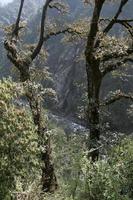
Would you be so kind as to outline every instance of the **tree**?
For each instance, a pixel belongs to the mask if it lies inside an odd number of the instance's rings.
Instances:
[[[51,153],[50,138],[48,134],[47,133],[47,129],[46,125],[43,121],[42,103],[41,102],[40,94],[36,93],[35,92],[34,84],[32,83],[30,69],[31,66],[33,61],[37,57],[41,50],[44,42],[44,38],[45,24],[48,7],[49,7],[52,0],[46,0],[43,7],[42,14],[41,23],[40,36],[37,44],[34,49],[30,50],[24,49],[19,47],[20,43],[19,36],[20,30],[24,28],[22,23],[20,21],[23,7],[24,3],[24,0],[21,0],[20,6],[17,19],[15,25],[12,25],[8,31],[8,35],[4,43],[5,48],[7,51],[7,55],[10,60],[18,70],[20,74],[20,78],[21,82],[26,83],[27,85],[26,97],[29,103],[32,113],[34,123],[37,128],[37,130],[38,134],[42,141],[43,148],[41,158],[43,162],[42,173],[42,179],[43,191],[48,192],[54,191],[57,187],[57,181],[56,176],[54,170],[54,166],[52,162]]]
[[[43,119],[42,94],[44,96],[44,91],[37,85],[32,81],[32,77],[31,70],[33,62],[39,55],[41,53],[44,42],[53,36],[66,33],[75,33],[72,28],[68,26],[62,30],[54,30],[47,33],[46,32],[47,27],[46,20],[48,8],[54,8],[61,12],[67,10],[64,4],[57,1],[51,0],[46,0],[43,6],[42,13],[41,21],[40,34],[39,39],[36,45],[30,45],[24,46],[19,37],[20,37],[21,30],[25,27],[25,23],[21,21],[21,16],[25,0],[21,0],[20,6],[17,18],[16,23],[6,28],[6,34],[7,32],[6,38],[4,42],[4,46],[7,52],[7,57],[13,64],[19,72],[21,82],[23,82],[26,87],[26,93],[25,95],[29,103],[33,118],[34,123],[38,130],[38,134],[40,138],[41,146],[43,146],[42,155],[42,160],[44,164],[42,168],[42,179],[43,191],[48,192],[54,191],[57,187],[57,181],[56,176],[54,170],[54,166],[52,162],[51,153],[50,137],[47,131],[47,127]]]
[[[103,7],[107,0],[94,0],[94,9],[92,18],[90,23],[89,32],[87,38],[87,43],[85,53],[86,64],[86,68],[88,87],[88,100],[87,117],[88,123],[90,130],[90,135],[89,150],[92,161],[96,161],[99,156],[99,143],[101,131],[100,116],[100,105],[108,105],[121,99],[122,98],[128,98],[133,100],[133,97],[129,94],[125,94],[120,91],[116,91],[113,96],[101,103],[100,100],[100,91],[102,82],[105,76],[112,71],[117,69],[126,63],[133,62],[131,56],[133,52],[133,30],[131,22],[133,22],[133,19],[123,19],[119,18],[119,17],[123,10],[125,6],[129,1],[127,0],[121,0],[118,9],[116,13],[112,19],[101,19],[101,12]],[[131,37],[125,45],[124,39],[122,42],[120,38],[111,37],[110,32],[115,24],[119,24],[123,26],[128,32]],[[105,21],[109,23],[103,28],[101,28],[100,23],[101,21]],[[89,3],[91,1],[85,1],[85,3]]]

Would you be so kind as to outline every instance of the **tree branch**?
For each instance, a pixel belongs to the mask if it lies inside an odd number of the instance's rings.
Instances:
[[[111,99],[106,99],[101,105],[101,106],[105,106],[110,105],[113,103],[122,99],[128,99],[132,101],[133,101],[133,96],[129,94],[125,94],[125,93],[118,91],[120,92],[118,92],[114,95],[111,97],[109,98]]]
[[[122,12],[124,6],[127,4],[128,0],[121,0],[120,6],[119,7],[117,11],[115,16],[114,16],[110,22],[104,30],[103,33],[107,34],[112,28],[113,26],[116,22],[118,18]]]
[[[54,8],[55,9],[59,12],[65,12],[63,13],[67,12],[68,9],[67,8],[62,2],[54,2],[50,4],[49,3],[49,8],[53,9]]]
[[[80,35],[82,33],[77,31],[72,29],[72,28],[69,27],[63,30],[60,30],[56,32],[52,32],[48,34],[44,37],[44,41],[47,41],[49,39],[53,36],[57,36],[58,35],[67,33],[72,34],[76,34]]]
[[[125,22],[129,22],[127,23],[133,22],[133,19],[116,19],[116,23],[118,21]],[[106,21],[111,22],[111,19],[109,18],[100,18],[99,22],[100,20],[100,22],[104,21],[105,22]]]
[[[118,23],[125,27],[130,34],[132,38],[133,36],[133,29],[132,25],[129,24],[129,22],[133,22],[133,19],[132,21],[130,20],[131,21],[127,20],[121,20],[117,19],[115,23]]]
[[[112,28],[117,21],[117,20],[119,16],[122,12],[123,8],[126,4],[128,1],[129,0],[121,0],[121,2],[117,11],[115,15],[112,19],[112,20],[106,19],[105,18],[104,21],[106,20],[107,21],[108,20],[109,22],[109,23],[103,31],[104,34],[106,35]],[[100,39],[98,38],[95,44],[95,48],[98,48],[100,44]],[[104,20],[103,19],[100,19],[100,21],[103,21]]]
[[[132,38],[133,36],[133,28],[131,24],[129,23],[133,22],[133,19],[116,19],[114,23],[117,24],[119,24],[125,27],[130,34]],[[110,22],[112,21],[108,18],[102,18],[101,17],[100,22],[105,21],[103,22],[107,21]]]
[[[87,43],[86,49],[85,53],[87,58],[90,55],[88,54],[92,54],[93,50],[96,37],[96,36],[98,32],[98,24],[100,16],[100,14],[102,9],[103,3],[104,5],[105,0],[96,1],[96,0],[95,1],[95,5],[92,19],[90,27],[89,36],[88,34]]]
[[[129,57],[126,57],[121,60],[122,61],[117,61],[117,62],[112,64],[108,64],[108,65],[102,72],[102,76],[103,78],[106,74],[118,69],[120,67],[127,62],[133,62],[133,59]]]
[[[128,48],[127,51],[119,54],[117,52],[108,54],[103,56],[104,57],[100,60],[104,62],[105,62],[115,58],[115,59],[122,58],[125,56],[128,56],[132,54],[133,52],[133,48]]]
[[[107,74],[119,68],[123,63],[124,62],[119,61],[121,62],[118,62],[113,64],[107,65],[109,66],[105,68],[102,73],[102,77],[103,77]]]
[[[21,1],[20,5],[17,19],[15,25],[15,27],[12,34],[13,38],[14,36],[18,37],[19,29],[19,25],[21,16],[24,3],[24,0],[21,0]]]
[[[43,7],[42,15],[41,22],[41,26],[40,35],[38,43],[31,56],[31,59],[34,60],[38,54],[39,54],[43,44],[44,40],[44,31],[46,16],[48,7],[49,7],[50,2],[52,2],[52,0],[46,0],[46,1]]]

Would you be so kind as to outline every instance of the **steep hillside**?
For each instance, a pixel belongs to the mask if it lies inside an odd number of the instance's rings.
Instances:
[[[68,45],[66,46],[60,42],[62,36],[58,36],[55,41],[55,38],[49,40],[45,45],[47,47],[49,54],[48,63],[49,69],[52,74],[54,81],[54,87],[56,90],[58,97],[58,102],[56,106],[54,106],[54,110],[57,114],[60,113],[68,117],[73,117],[76,119],[78,118],[79,110],[79,106],[83,111],[85,108],[85,102],[84,93],[86,90],[86,83],[85,62],[75,62],[74,59],[79,54],[81,46],[84,48],[84,46],[79,44],[77,45]],[[23,19],[26,19],[28,22],[28,26],[30,30],[27,34],[25,38],[25,42],[33,43],[36,41],[36,37],[38,33],[39,25],[41,14],[40,8],[44,0],[30,0],[26,2],[23,14]],[[55,21],[59,23],[65,23],[71,23],[81,17],[92,14],[92,7],[89,8],[84,6],[83,5],[81,0],[65,0],[69,5],[70,9],[70,13],[67,15],[62,17],[57,14]],[[112,124],[112,127],[124,130],[132,127],[132,123],[128,120],[125,114],[126,110],[128,107],[126,102],[123,101],[119,103],[108,109],[113,113],[113,117],[108,117]],[[15,21],[18,8],[19,0],[15,0],[7,6],[0,8],[1,17],[0,15],[0,23],[5,24],[9,24]],[[121,88],[124,90],[132,91],[132,76],[129,80],[129,83],[123,86],[123,83],[121,79],[115,78],[107,77],[103,83],[101,96],[105,98],[105,94],[113,85],[113,89],[117,89]],[[2,33],[0,46],[2,54],[0,62],[0,66],[3,66],[0,71],[0,76],[10,75],[10,66],[11,64],[7,61],[2,42]],[[112,17],[116,10],[118,5],[116,4],[110,4],[109,6],[105,5],[103,12],[103,17]],[[122,17],[132,18],[133,2],[130,0],[128,5],[123,13]],[[113,33],[121,34],[122,28],[118,26],[114,28]],[[54,22],[53,11],[49,10],[49,15]],[[127,124],[123,122],[127,120]],[[117,112],[117,115],[114,113]]]

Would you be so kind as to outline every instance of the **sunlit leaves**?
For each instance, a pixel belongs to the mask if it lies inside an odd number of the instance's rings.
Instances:
[[[123,55],[124,53],[125,55],[128,48],[128,40],[127,40],[124,38],[118,38],[114,36],[104,35],[101,34],[103,33],[99,33],[100,42],[100,46],[101,47],[97,48],[95,56],[98,58],[104,58],[104,56],[107,56],[111,54],[114,55],[112,54],[117,54],[119,56]]]
[[[68,5],[67,5],[63,2],[60,0],[55,0],[51,2],[49,7],[52,8],[58,9],[56,10],[60,13],[65,13],[69,11],[69,9]]]
[[[38,138],[36,132],[36,127],[34,126],[31,114],[23,107],[19,107],[14,103],[18,98],[18,102],[21,94],[23,94],[23,89],[21,84],[21,86],[15,83],[10,80],[4,80],[0,82],[0,117],[1,115],[0,122],[0,139],[1,137],[0,144],[0,177],[1,181],[0,186],[0,196],[4,199],[7,194],[12,190],[15,189],[16,181],[16,176],[21,178],[28,177],[31,172],[33,173],[34,169],[38,166],[38,162],[37,155],[39,154],[38,143]],[[30,182],[32,180],[33,176],[32,175],[29,179]]]
[[[86,39],[87,37],[89,27],[90,23],[90,20],[89,20],[85,18],[86,19],[81,19],[75,22],[70,25],[67,26],[71,29],[71,31],[72,33],[65,34],[63,40],[61,41],[69,43],[73,42],[77,43],[75,42],[80,42],[82,40]]]

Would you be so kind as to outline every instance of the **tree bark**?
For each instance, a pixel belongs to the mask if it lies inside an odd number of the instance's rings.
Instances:
[[[43,151],[41,152],[42,166],[42,181],[41,179],[42,185],[42,190],[45,192],[54,192],[58,187],[57,180],[54,169],[54,165],[52,161],[52,157],[51,155],[52,151],[51,148],[50,137],[47,133],[47,128],[43,121],[42,110],[43,109],[42,107],[41,100],[35,97],[31,90],[27,92],[26,96],[29,103],[31,109],[34,122],[34,123],[37,127],[37,130],[39,138],[40,138],[40,142],[39,146],[41,146],[43,147]]]
[[[98,161],[99,153],[99,149],[100,131],[100,120],[99,107],[100,101],[99,103],[99,98],[100,88],[102,80],[101,72],[100,72],[97,61],[94,61],[94,59],[91,63],[90,60],[86,62],[87,79],[88,83],[88,103],[87,116],[88,124],[90,131],[88,146],[89,152],[88,156],[91,157],[91,158],[94,163],[97,159]]]
[[[93,162],[97,160],[99,156],[99,147],[98,147],[100,136],[100,125],[99,106],[99,96],[100,88],[102,80],[102,75],[100,69],[100,60],[96,58],[95,57],[95,47],[97,39],[97,35],[99,31],[99,27],[98,25],[101,12],[105,0],[95,0],[95,2],[94,9],[89,32],[87,39],[87,43],[85,53],[86,63],[86,67],[88,86],[88,105],[87,116],[88,124],[90,131],[89,141],[88,148],[89,152],[88,156],[91,157],[91,158]]]

